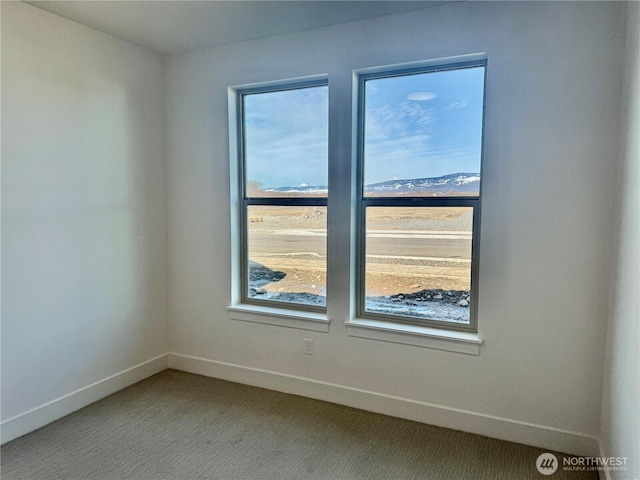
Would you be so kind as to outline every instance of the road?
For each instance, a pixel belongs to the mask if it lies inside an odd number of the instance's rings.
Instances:
[[[469,260],[471,255],[471,239],[470,235],[445,233],[437,234],[432,232],[423,234],[391,232],[387,233],[373,233],[367,241],[367,255],[381,256],[416,257]],[[326,255],[326,238],[320,235],[300,233],[272,235],[266,232],[257,232],[250,235],[250,255],[299,253],[306,252],[322,256]]]
[[[370,295],[389,295],[401,292],[408,293],[425,288],[434,288],[468,290],[470,278],[470,263],[471,235],[464,232],[424,232],[390,230],[371,232],[368,242],[368,251],[366,289]],[[324,289],[326,265],[326,239],[320,230],[274,230],[251,231],[249,242],[249,254],[251,259],[272,269],[287,272],[286,278],[265,287],[274,291],[318,293],[318,289]]]

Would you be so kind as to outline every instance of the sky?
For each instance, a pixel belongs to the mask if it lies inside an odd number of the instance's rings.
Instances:
[[[481,151],[484,67],[367,80],[365,84],[365,184],[397,179],[432,177],[461,172],[479,173]],[[327,185],[328,119],[328,87],[323,86],[277,92],[260,93],[245,96],[245,134],[247,179],[260,182],[263,187],[310,185]]]
[[[304,184],[327,186],[328,169],[328,86],[320,86],[301,89],[245,95],[244,100],[246,167],[246,180],[260,182],[263,187],[296,186]]]

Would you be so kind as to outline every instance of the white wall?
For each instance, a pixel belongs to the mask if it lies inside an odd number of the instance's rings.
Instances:
[[[166,275],[166,241],[163,126],[163,76],[162,57],[123,41],[18,2],[2,2],[2,420],[7,420],[167,352]],[[3,440],[5,429],[11,429],[11,422],[3,424]],[[16,428],[10,436],[25,429]]]
[[[624,479],[640,478],[640,298],[638,290],[640,283],[640,37],[640,2],[629,2],[628,9],[624,88],[624,117],[627,123],[622,135],[621,164],[618,183],[616,238],[617,236],[616,254],[613,260],[616,266],[611,297],[608,346],[606,363],[602,418],[602,431],[603,455],[630,457],[627,471],[611,471],[609,477]]]
[[[227,365],[254,368],[355,388],[429,404],[455,415],[465,411],[482,420],[506,419],[510,428],[540,427],[544,438],[514,436],[508,431],[486,431],[463,420],[454,426],[536,444],[565,435],[565,440],[545,445],[591,454],[599,428],[614,206],[613,199],[619,125],[619,89],[622,67],[624,3],[498,3],[472,2],[433,7],[419,11],[172,56],[166,64],[168,156],[169,287],[172,351]],[[344,243],[330,246],[329,314],[333,322],[328,334],[229,320],[226,308],[230,301],[230,242],[227,86],[324,73],[329,74],[332,123],[330,129],[335,174],[349,175],[351,144],[351,69],[487,51],[488,63],[484,188],[479,293],[479,332],[485,343],[479,357],[349,337],[343,324],[349,314],[345,265],[349,265],[349,192],[337,192],[329,212],[331,226],[342,230]],[[314,338],[314,356],[302,355],[302,337]],[[229,373],[231,379],[248,382],[239,374]]]
[[[623,11],[622,4],[458,4],[172,56],[166,63],[148,51],[20,3],[2,2],[2,421],[20,418],[24,413],[167,352],[168,347],[166,297],[170,299],[172,352],[212,361],[233,380],[250,382],[265,371],[358,389],[412,402],[414,408],[448,411],[446,425],[526,442],[516,431],[532,433],[529,444],[564,445],[566,449],[582,453],[598,433],[602,374],[605,378],[602,435],[604,453],[638,459],[637,367],[638,361],[638,173],[639,88],[638,5],[632,3],[627,39],[626,128],[622,171],[617,172]],[[347,337],[342,322],[350,316],[344,265],[349,265],[349,192],[337,192],[330,211],[330,224],[342,231],[345,242],[331,246],[330,330],[328,334],[228,320],[226,309],[230,299],[230,246],[227,86],[321,73],[330,75],[334,174],[349,175],[351,69],[487,51],[489,65],[479,310],[480,335],[485,341],[480,357]],[[612,292],[607,369],[603,372],[609,266],[614,262],[616,285]],[[168,204],[164,194],[163,103],[167,112]],[[168,292],[165,259],[165,210],[168,214],[170,283]],[[504,433],[468,420],[473,417],[487,421],[503,419]],[[315,339],[314,356],[302,356],[302,337]],[[336,401],[349,402],[337,389],[327,391]],[[353,393],[352,403],[367,402]]]

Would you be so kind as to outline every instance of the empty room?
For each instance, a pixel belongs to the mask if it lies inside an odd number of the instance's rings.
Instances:
[[[3,479],[214,479],[247,480],[314,479],[501,479],[640,480],[640,2],[346,1],[54,1],[0,1],[1,285],[0,473]]]

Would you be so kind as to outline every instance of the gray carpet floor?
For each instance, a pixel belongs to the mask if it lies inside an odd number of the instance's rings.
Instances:
[[[6,444],[1,450],[1,479],[114,479],[219,479],[242,480],[299,479],[421,479],[444,480],[470,479],[510,480],[547,478],[581,480],[598,478],[594,472],[567,472],[560,469],[552,476],[543,476],[535,469],[535,460],[544,450],[418,423],[319,401],[171,370],[166,370],[40,429]]]

